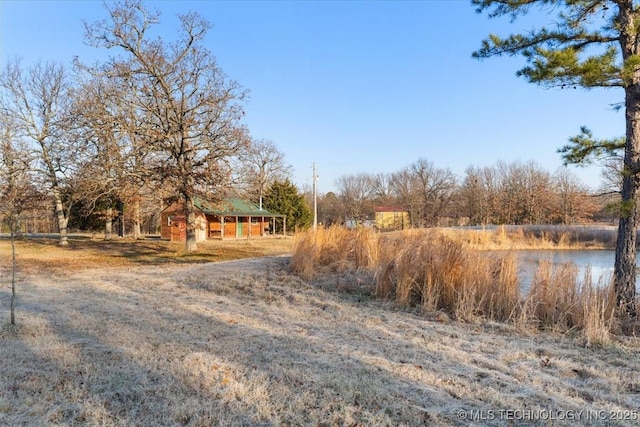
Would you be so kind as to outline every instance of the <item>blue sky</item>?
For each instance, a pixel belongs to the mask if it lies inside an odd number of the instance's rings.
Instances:
[[[159,29],[164,40],[172,40],[178,27],[176,14],[195,10],[213,24],[205,44],[216,56],[223,71],[250,91],[245,121],[253,137],[273,140],[294,168],[294,182],[301,188],[311,185],[312,165],[315,161],[320,177],[318,188],[321,193],[335,190],[335,179],[341,175],[365,172],[395,172],[423,157],[440,167],[449,168],[462,179],[468,165],[491,166],[500,161],[535,161],[552,173],[562,164],[556,150],[585,124],[600,138],[624,135],[624,113],[612,111],[612,105],[624,99],[622,90],[543,89],[514,76],[523,63],[521,58],[495,58],[483,61],[473,60],[470,55],[490,32],[505,35],[525,29],[552,16],[513,23],[478,15],[467,0],[383,1],[167,1],[146,2],[163,12]],[[89,47],[83,43],[83,21],[91,22],[106,17],[101,1],[50,1],[0,0],[0,63],[12,56],[22,57],[24,67],[43,59],[70,64],[74,55],[88,63],[114,53]],[[571,168],[584,183],[596,188],[600,181],[599,168]]]

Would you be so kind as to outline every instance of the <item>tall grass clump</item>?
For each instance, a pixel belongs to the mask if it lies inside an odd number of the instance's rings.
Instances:
[[[316,231],[311,230],[297,234],[294,244],[292,259],[292,270],[303,277],[309,279],[325,271],[339,271],[349,269],[373,269],[377,262],[378,250],[377,237],[372,229],[349,230],[343,227],[334,226],[327,228],[320,228]]]
[[[594,284],[591,276],[590,269],[587,269],[583,279],[579,280],[577,266],[570,262],[556,267],[549,261],[543,261],[536,270],[531,288],[520,304],[517,323],[521,326],[533,326],[537,329],[546,330],[551,330],[562,333],[573,332],[580,332],[587,344],[606,344],[609,340],[614,318],[615,298],[612,285]]]
[[[541,261],[535,272],[532,283],[524,304],[525,314],[524,318],[531,322],[535,322],[539,328],[546,329],[552,328],[564,331],[571,329],[576,325],[576,319],[580,302],[577,281],[577,266],[573,263],[566,263],[556,269],[550,260]]]
[[[453,315],[460,320],[471,320],[479,317],[506,321],[518,300],[518,283],[514,257],[510,255],[491,257],[474,252],[464,247],[462,243],[435,232],[409,233],[398,239],[402,244],[397,243],[382,247],[380,257],[383,261],[375,274],[375,293],[378,297],[392,299],[403,305],[420,306],[426,310],[443,310]]]
[[[530,289],[522,293],[515,252],[476,250],[458,235],[435,230],[408,230],[391,234],[378,234],[369,229],[349,230],[338,226],[300,234],[296,238],[292,260],[292,270],[307,279],[324,273],[351,270],[365,271],[371,277],[373,294],[379,298],[394,301],[403,306],[419,307],[426,312],[442,311],[461,321],[493,320],[510,322],[526,329],[549,330],[562,333],[579,332],[588,344],[607,343],[613,324],[615,299],[612,295],[612,287],[593,283],[589,273],[581,281],[575,264],[554,265],[550,260],[541,262],[535,272]],[[506,231],[501,227],[493,237],[503,239]],[[560,243],[569,237],[557,234]]]
[[[582,312],[580,322],[582,326],[582,334],[586,341],[585,343],[588,347],[594,344],[600,345],[610,343],[610,331],[614,328],[615,312],[615,297],[613,285],[605,286],[597,286],[592,283],[590,272],[587,271],[581,291]]]

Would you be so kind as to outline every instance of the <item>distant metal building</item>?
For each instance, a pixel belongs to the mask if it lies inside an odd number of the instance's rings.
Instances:
[[[375,218],[374,216],[375,227],[380,230],[398,230],[406,228],[410,225],[408,212],[401,208],[393,206],[378,206],[374,208]]]

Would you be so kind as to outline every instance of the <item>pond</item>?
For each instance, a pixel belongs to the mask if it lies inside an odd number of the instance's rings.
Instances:
[[[541,262],[552,262],[555,266],[560,267],[564,264],[569,263],[573,263],[577,266],[579,280],[582,281],[585,271],[590,268],[593,283],[601,286],[605,286],[609,284],[612,278],[614,267],[615,251],[611,250],[564,250],[560,251],[546,250],[520,250],[516,252],[519,265],[519,274],[522,289],[524,293],[530,287],[533,277],[535,271]],[[640,279],[637,275],[637,284],[640,284]]]

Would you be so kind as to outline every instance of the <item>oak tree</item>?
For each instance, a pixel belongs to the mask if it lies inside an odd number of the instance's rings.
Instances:
[[[251,145],[244,150],[239,155],[242,164],[241,173],[241,178],[248,187],[247,191],[250,197],[258,200],[260,208],[262,208],[264,194],[269,185],[276,181],[283,181],[290,177],[293,168],[286,162],[283,154],[272,141],[262,139],[251,141]]]
[[[22,138],[28,145],[28,149],[37,156],[36,169],[49,187],[54,205],[61,245],[68,245],[67,232],[68,215],[71,201],[65,199],[65,191],[69,195],[66,181],[73,173],[78,162],[78,157],[82,151],[69,136],[73,118],[69,116],[70,88],[66,70],[62,65],[41,62],[24,71],[18,59],[11,59],[0,73],[0,113],[16,125],[16,138]]]
[[[366,173],[357,173],[359,174],[341,175],[336,181],[336,183],[341,201],[348,219],[355,221],[356,226],[361,225],[364,220],[371,216],[373,209],[372,197],[374,188],[372,176]]]
[[[241,103],[247,94],[237,82],[229,79],[218,65],[214,56],[204,45],[204,39],[210,27],[209,23],[196,13],[180,14],[180,34],[177,40],[169,43],[160,38],[151,38],[150,31],[159,21],[159,13],[148,9],[139,0],[126,0],[122,2],[105,3],[110,18],[86,26],[86,40],[93,46],[119,50],[124,55],[112,58],[103,68],[109,75],[127,82],[133,92],[132,101],[145,119],[139,130],[149,145],[149,161],[152,172],[164,185],[173,187],[184,203],[184,215],[186,219],[186,251],[197,250],[194,201],[200,188],[221,182],[229,171],[223,163],[248,142],[247,131],[239,122],[244,114]]]

